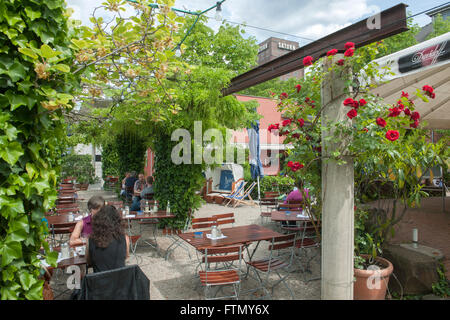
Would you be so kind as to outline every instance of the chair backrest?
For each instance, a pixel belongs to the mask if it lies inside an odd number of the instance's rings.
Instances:
[[[193,218],[191,221],[192,230],[193,229],[202,229],[211,228],[212,226],[216,226],[218,225],[217,220],[217,218],[213,216],[214,217],[198,218]]]
[[[271,243],[268,248],[270,252],[270,261],[274,255],[275,252],[277,252],[276,255],[277,258],[285,256],[289,256],[290,264],[292,263],[292,260],[294,256],[294,252],[296,241],[296,234],[294,233],[293,233],[285,235],[272,238]],[[284,253],[280,251],[287,249]],[[269,264],[269,269],[270,267],[270,262]]]
[[[277,191],[265,191],[264,194],[264,198],[275,198],[279,197],[279,192]]]
[[[79,297],[80,300],[150,300],[150,282],[146,275],[142,271],[138,265],[131,265],[107,271],[86,274],[82,281],[81,290]]]
[[[218,214],[212,216],[217,219],[217,225],[220,226],[226,224],[232,224],[232,226],[233,226],[235,222],[234,213],[226,213],[222,214]]]
[[[59,215],[64,214],[76,213],[80,212],[80,210],[78,206],[77,207],[69,208],[56,208],[55,212]]]
[[[107,201],[106,200],[105,205],[109,205],[113,206],[118,210],[124,207],[124,205],[123,201]]]
[[[133,195],[134,191],[134,186],[127,186],[126,185],[125,190],[128,196],[129,195]]]
[[[212,268],[211,263],[221,263],[226,262],[239,261],[239,265],[232,268],[240,270],[240,265],[243,258],[242,245],[238,245],[236,246],[212,247],[204,249],[204,255],[202,260],[205,264],[205,268],[208,272],[208,268]],[[215,271],[220,270],[217,266],[213,266]],[[226,263],[225,268],[230,269],[230,265]]]

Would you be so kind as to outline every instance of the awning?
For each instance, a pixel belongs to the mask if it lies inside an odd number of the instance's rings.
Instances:
[[[432,129],[450,129],[450,32],[423,42],[379,59],[375,60],[379,65],[380,70],[385,66],[389,65],[394,75],[387,76],[382,80],[390,80],[390,81],[372,90],[372,93],[380,95],[388,103],[397,103],[402,91],[408,92],[415,105],[416,110],[421,114],[421,119],[425,120],[428,124],[425,128]],[[433,87],[436,97],[428,102],[424,102],[414,94],[418,88],[420,91],[424,85],[429,85]]]

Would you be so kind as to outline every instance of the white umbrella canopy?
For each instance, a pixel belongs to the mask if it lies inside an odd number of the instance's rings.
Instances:
[[[402,91],[408,92],[415,105],[416,110],[421,114],[421,120],[425,121],[429,124],[424,128],[433,129],[450,129],[450,32],[445,34],[381,58],[376,60],[380,69],[388,64],[395,74],[387,76],[383,80],[391,80],[372,90],[372,93],[377,94],[383,98],[388,103],[397,103]],[[415,95],[417,89],[422,90],[423,85],[429,85],[433,87],[436,95],[435,99],[430,98],[428,103],[423,101]]]

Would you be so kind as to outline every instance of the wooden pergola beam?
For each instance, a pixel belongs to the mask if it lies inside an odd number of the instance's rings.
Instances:
[[[306,56],[311,56],[316,60],[321,57],[326,55],[326,52],[336,47],[342,54],[345,43],[349,41],[354,42],[356,48],[361,47],[374,42],[408,30],[406,20],[406,5],[402,3],[381,12],[381,25],[380,29],[369,29],[367,25],[367,19],[362,20],[352,25],[333,33],[284,55],[259,66],[232,79],[229,87],[223,90],[223,96],[235,93],[258,84],[303,68],[302,60]]]

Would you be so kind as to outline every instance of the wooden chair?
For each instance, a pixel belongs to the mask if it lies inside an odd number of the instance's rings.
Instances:
[[[196,230],[201,229],[209,229],[213,226],[217,226],[218,225],[216,216],[215,218],[213,215],[212,217],[200,218],[196,218],[192,219],[191,224],[192,229]]]
[[[240,290],[240,269],[243,256],[242,251],[242,245],[237,246],[220,247],[208,248],[204,249],[204,269],[199,272],[200,282],[205,288],[205,299],[209,300],[229,298],[233,298],[238,299]],[[234,295],[217,297],[218,290],[212,299],[208,294],[212,287],[220,287],[222,290],[224,286],[233,286]],[[217,269],[217,268],[212,269],[211,265],[218,262],[223,263],[224,268]],[[239,261],[239,264],[235,267],[233,267],[233,262]]]
[[[270,254],[268,258],[264,258],[259,260],[245,262],[252,271],[253,270],[256,277],[255,279],[259,282],[259,287],[251,291],[255,291],[261,289],[263,289],[267,296],[272,296],[267,289],[269,285],[269,278],[272,273],[276,273],[280,279],[271,286],[272,295],[275,287],[281,282],[283,283],[288,290],[293,300],[294,296],[290,288],[286,282],[286,280],[289,274],[289,268],[293,262],[296,239],[296,234],[290,234],[282,236],[273,237],[269,246],[269,250]],[[287,274],[283,276],[280,273],[281,270],[285,271]],[[265,279],[262,279],[260,274],[265,275]]]
[[[126,186],[125,189],[125,198],[127,202],[127,204],[131,204],[133,195],[134,193],[134,187],[132,186]]]
[[[320,277],[307,279],[306,274],[307,272],[311,273],[310,266],[311,261],[316,257],[320,250],[314,250],[317,252],[313,255],[308,258],[308,253],[314,249],[320,249],[320,242],[317,236],[316,229],[313,224],[309,221],[304,221],[301,228],[300,235],[296,241],[295,246],[298,250],[298,260],[300,264],[300,269],[304,276],[304,281],[307,282],[320,279]],[[317,227],[319,232],[321,232],[321,228],[320,223]]]
[[[261,199],[260,200],[259,207],[260,205],[260,211],[261,223],[263,223],[265,218],[270,220],[271,216],[271,212],[275,210],[277,208],[278,202],[277,198],[269,198],[265,197]]]
[[[122,209],[124,206],[124,205],[123,201],[107,201],[106,200],[105,205],[109,205],[113,206],[118,210]]]
[[[265,191],[264,194],[264,198],[278,198],[280,196],[278,191]]]
[[[56,235],[60,235],[59,243],[60,241],[60,244],[62,240],[64,235],[68,234],[70,235],[73,231],[75,227],[76,226],[72,223],[67,223],[63,224],[59,224],[56,228],[54,225],[49,225],[49,227],[53,244],[55,246],[57,241],[56,239]]]
[[[222,226],[227,224],[231,224],[231,227],[233,227],[235,222],[234,214],[233,212],[231,213],[218,214],[211,216],[214,217],[215,217],[217,221],[217,226]]]
[[[77,214],[81,211],[80,210],[77,205],[77,207],[69,208],[59,208],[55,209],[55,213],[59,214],[57,215],[66,214]]]

